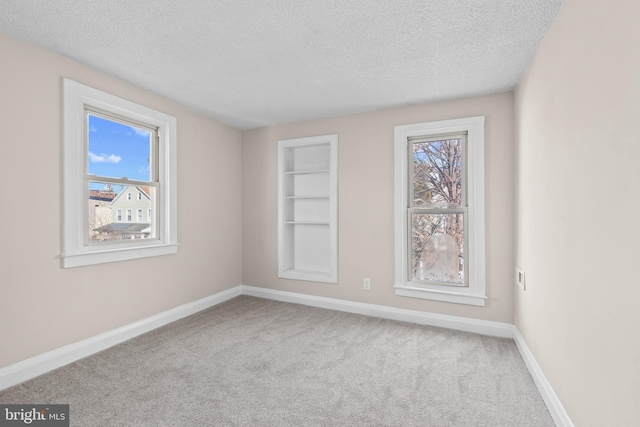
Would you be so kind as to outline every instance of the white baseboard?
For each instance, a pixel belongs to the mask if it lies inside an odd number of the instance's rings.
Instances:
[[[158,314],[95,336],[34,357],[0,369],[0,391],[98,352],[152,330],[196,313],[242,294],[242,286],[235,287],[193,302],[182,305]]]
[[[555,392],[540,367],[517,328],[514,327],[514,340],[519,351],[549,411],[557,427],[574,427],[574,425]]]
[[[511,324],[447,315],[438,314],[392,307],[310,295],[242,285],[243,294],[258,297],[280,301],[288,302],[376,317],[444,328],[506,338],[513,338],[513,332],[514,326]]]
[[[513,338],[522,357],[557,427],[575,427],[516,326],[511,324],[410,310],[391,307],[275,290],[264,288],[241,285],[175,308],[87,339],[43,354],[0,369],[0,391],[98,352],[152,330],[216,305],[240,295],[245,295],[377,317],[506,338]]]

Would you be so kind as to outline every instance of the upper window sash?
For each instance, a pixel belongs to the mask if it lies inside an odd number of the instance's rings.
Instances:
[[[84,135],[85,136],[84,147],[85,156],[84,171],[85,178],[89,181],[112,182],[127,185],[149,185],[149,183],[159,183],[159,144],[160,146],[159,130],[157,126],[151,126],[146,123],[124,117],[101,110],[90,105],[84,105],[85,117],[84,122],[85,126]],[[88,129],[89,121],[89,116],[98,117],[110,121],[148,131],[150,135],[149,165],[150,169],[150,176],[148,180],[136,180],[129,177],[122,177],[102,176],[89,173],[88,162],[89,139],[90,129]]]
[[[438,141],[460,139],[462,152],[461,154],[462,162],[461,192],[462,190],[460,207],[468,207],[467,196],[467,169],[468,165],[467,160],[467,132],[462,133],[442,134],[432,137],[420,136],[408,137],[407,142],[408,146],[407,150],[408,178],[408,208],[417,208],[415,205],[415,180],[413,179],[414,173],[414,152],[413,148],[415,144],[424,143],[430,143]],[[437,210],[447,210],[446,208],[425,207],[422,209]]]

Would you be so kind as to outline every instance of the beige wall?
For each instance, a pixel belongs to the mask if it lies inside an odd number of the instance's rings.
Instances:
[[[348,116],[316,120],[244,131],[242,135],[244,228],[243,253],[243,283],[249,285],[375,304],[513,323],[513,177],[513,93],[504,94],[406,107]],[[486,205],[487,291],[489,298],[485,308],[395,296],[392,286],[394,282],[393,187],[393,150],[394,126],[399,125],[473,116],[486,115]],[[319,135],[338,132],[339,253],[339,283],[331,284],[277,279],[277,140],[282,139]],[[372,278],[372,292],[362,291],[362,277]]]
[[[606,2],[595,0],[566,0],[516,93],[517,178],[517,262],[526,270],[527,290],[516,294],[516,324],[575,424],[579,426],[640,426],[640,280],[638,276],[640,229],[636,224],[640,207],[640,137],[637,129],[640,118],[640,34],[637,21],[640,16],[640,2],[633,0]]]
[[[59,347],[75,342],[241,284],[241,183],[241,159],[240,132],[197,114],[177,104],[129,85],[61,56],[0,34],[0,120],[2,133],[0,179],[2,190],[0,264],[0,368]],[[61,234],[61,77],[67,77],[96,88],[176,116],[178,121],[179,253],[174,255],[70,269],[60,268]]]

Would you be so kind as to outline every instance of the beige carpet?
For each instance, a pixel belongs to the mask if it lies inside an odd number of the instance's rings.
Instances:
[[[1,392],[0,403],[69,403],[72,426],[491,426],[536,427],[553,426],[553,422],[512,340],[490,337],[242,296]]]

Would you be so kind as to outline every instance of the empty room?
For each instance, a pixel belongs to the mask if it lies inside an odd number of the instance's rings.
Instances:
[[[636,270],[640,229],[635,223],[640,206],[640,137],[635,125],[640,122],[640,3],[636,0],[530,0],[236,1],[9,0],[0,2],[0,121],[2,131],[2,250],[0,260],[0,425],[145,426],[640,426],[640,288]]]

